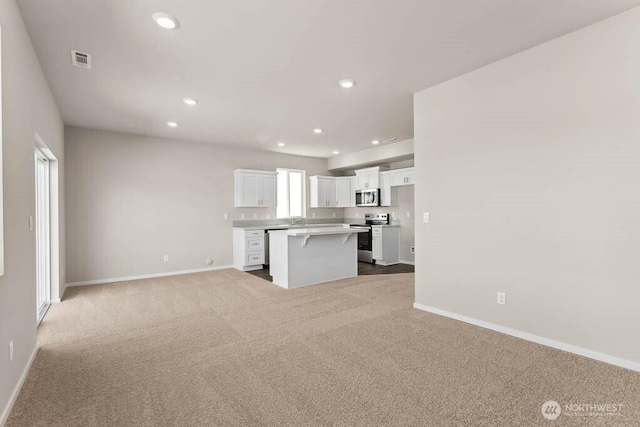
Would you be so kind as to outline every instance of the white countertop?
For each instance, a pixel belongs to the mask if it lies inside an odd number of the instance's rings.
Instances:
[[[295,237],[302,236],[325,235],[350,234],[355,233],[364,233],[369,231],[365,229],[352,228],[344,227],[326,227],[311,227],[294,229],[286,230],[272,230],[268,232],[271,234],[275,234],[286,235]]]
[[[344,227],[349,227],[349,224],[332,223],[330,224],[317,224],[295,225],[284,224],[274,225],[260,225],[241,227],[232,227],[244,230],[285,230],[290,229],[313,228],[331,227],[335,228]]]

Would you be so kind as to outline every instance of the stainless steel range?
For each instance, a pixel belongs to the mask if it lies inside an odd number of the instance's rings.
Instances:
[[[386,225],[390,224],[390,214],[386,213],[379,213],[375,214],[365,214],[365,224],[355,224],[351,225],[351,228],[367,228],[369,233],[358,233],[358,260],[363,262],[374,263],[372,256],[373,244],[372,225]]]

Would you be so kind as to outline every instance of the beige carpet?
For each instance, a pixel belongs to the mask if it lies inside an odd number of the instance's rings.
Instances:
[[[231,270],[69,289],[62,304],[52,306],[39,330],[40,350],[8,422],[8,426],[127,426],[342,425],[491,426],[640,425],[640,375],[632,372],[412,309],[414,274],[367,276],[295,290],[284,290],[251,275]],[[623,403],[621,417],[576,417],[563,414],[555,421],[547,421],[541,415],[541,403],[551,399],[562,403]]]

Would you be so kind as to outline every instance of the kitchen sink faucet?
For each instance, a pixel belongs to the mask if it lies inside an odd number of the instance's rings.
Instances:
[[[291,217],[291,220],[290,225],[294,226],[297,225],[305,225],[305,221],[304,218],[300,217]]]

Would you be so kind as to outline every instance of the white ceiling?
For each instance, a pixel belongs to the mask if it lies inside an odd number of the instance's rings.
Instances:
[[[413,136],[413,93],[556,37],[639,5],[640,0],[215,0],[17,0],[66,124],[155,136],[232,145],[328,158],[335,149],[345,153],[370,148],[372,139],[409,138]],[[178,18],[182,26],[176,30],[163,30],[150,19],[157,11],[167,12]],[[71,48],[92,54],[92,71],[71,66]],[[350,90],[341,89],[336,82],[344,78],[354,78],[358,85]],[[184,96],[199,99],[197,107],[188,107],[181,102]],[[166,120],[177,120],[179,128],[168,129]],[[320,137],[312,133],[314,126],[326,130]],[[279,141],[287,143],[283,149],[276,146]]]

